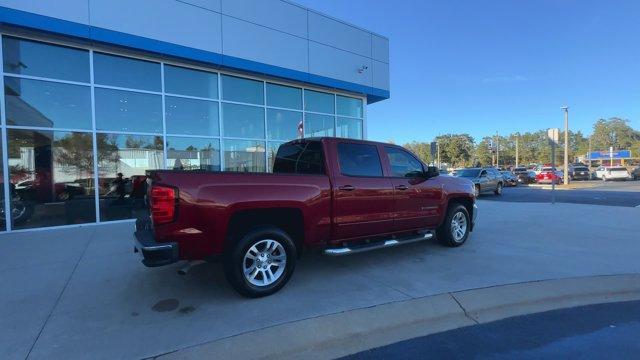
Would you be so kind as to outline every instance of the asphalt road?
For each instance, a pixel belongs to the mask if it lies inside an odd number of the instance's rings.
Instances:
[[[619,359],[637,359],[640,352],[640,342],[637,337],[640,332],[640,301],[593,305],[553,311],[511,318],[486,324],[467,327],[413,339],[366,351],[346,357],[348,359],[415,359],[419,358],[440,359],[596,359],[608,358]]]
[[[555,202],[566,203],[585,204],[614,206],[635,207],[640,206],[640,181],[602,182],[600,181],[590,182],[597,185],[595,187],[583,189],[563,190],[555,190]],[[488,200],[514,202],[529,202],[548,203],[552,202],[553,192],[550,190],[537,187],[518,186],[514,187],[505,188],[502,196],[496,196],[492,194],[483,194],[480,198],[484,200]]]

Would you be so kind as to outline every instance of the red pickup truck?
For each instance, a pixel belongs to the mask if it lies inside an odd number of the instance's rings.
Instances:
[[[329,256],[343,255],[429,239],[435,236],[446,246],[454,247],[463,245],[473,228],[477,213],[473,183],[466,179],[440,175],[435,167],[428,167],[410,152],[396,145],[357,140],[332,138],[309,138],[288,142],[279,147],[273,166],[273,173],[247,173],[161,170],[148,172],[147,191],[148,215],[140,217],[137,222],[135,251],[143,255],[143,264],[150,267],[165,265],[182,260],[222,260],[227,281],[241,294],[252,297],[269,295],[281,289],[291,277],[298,258],[303,251],[318,250]]]

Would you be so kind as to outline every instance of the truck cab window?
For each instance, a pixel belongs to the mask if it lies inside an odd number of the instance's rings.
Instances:
[[[378,177],[383,175],[380,159],[376,146],[367,144],[345,143],[339,143],[337,148],[338,152],[338,157],[341,173],[348,176],[363,176]]]
[[[303,142],[285,143],[279,147],[276,156],[273,167],[273,173],[279,173],[302,174],[313,174],[320,175],[325,174],[324,165],[324,160],[322,143],[315,141]]]
[[[385,150],[387,154],[391,168],[392,176],[397,177],[414,178],[423,176],[424,172],[424,169],[421,163],[413,156],[409,153],[399,148],[389,146],[385,146]]]

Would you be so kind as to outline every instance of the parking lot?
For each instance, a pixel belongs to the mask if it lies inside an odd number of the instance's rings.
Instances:
[[[186,277],[176,275],[179,264],[153,269],[143,267],[132,251],[132,223],[26,233],[6,234],[0,244],[0,262],[3,285],[0,292],[0,357],[5,359],[32,358],[142,358],[155,356],[271,326],[356,309],[454,291],[529,281],[596,275],[640,273],[638,233],[640,209],[627,206],[604,206],[510,202],[514,194],[525,193],[534,189],[509,188],[500,200],[488,195],[479,200],[480,213],[477,226],[466,246],[454,249],[443,248],[435,241],[339,258],[329,258],[309,253],[303,257],[291,282],[284,290],[270,297],[252,300],[239,297],[224,281],[219,264],[206,264],[196,268]]]
[[[604,182],[600,180],[593,180],[589,181],[578,181],[571,183],[572,189],[566,189],[562,186],[558,186],[556,191],[552,192],[549,185],[538,185],[509,187],[504,189],[502,196],[495,196],[492,194],[482,195],[481,199],[486,200],[512,202],[524,202],[547,203],[551,203],[555,195],[555,202],[564,203],[635,207],[640,206],[640,181],[616,181]]]

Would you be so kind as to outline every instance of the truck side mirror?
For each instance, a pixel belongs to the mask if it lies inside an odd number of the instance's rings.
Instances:
[[[425,172],[425,178],[427,178],[427,179],[435,177],[439,175],[439,171],[437,167],[433,166],[428,166]]]

